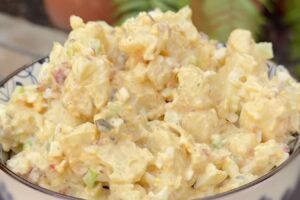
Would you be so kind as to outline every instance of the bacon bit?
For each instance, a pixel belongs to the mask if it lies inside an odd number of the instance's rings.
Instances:
[[[286,145],[283,146],[283,150],[285,153],[289,153],[290,151],[289,147]]]
[[[45,91],[46,87],[44,85],[40,85],[37,87],[37,91],[41,93]]]
[[[54,164],[52,164],[49,166],[51,171],[55,172],[56,170],[56,165]]]
[[[209,151],[206,149],[202,149],[203,154],[207,157],[209,157]]]
[[[252,148],[249,152],[250,157],[251,156],[254,156],[255,154],[255,150],[253,149]]]
[[[246,165],[246,160],[242,159],[244,160],[241,160],[237,163],[242,167]]]
[[[53,77],[54,75],[55,80],[58,85],[63,85],[66,78],[66,75],[62,69],[58,69],[55,73],[54,71]]]

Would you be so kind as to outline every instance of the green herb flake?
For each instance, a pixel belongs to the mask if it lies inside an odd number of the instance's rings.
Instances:
[[[25,92],[25,88],[23,87],[17,87],[16,89],[17,93],[22,94],[26,93]]]
[[[27,150],[31,149],[33,145],[33,141],[32,140],[28,140],[28,141],[24,143],[23,148],[23,150]]]

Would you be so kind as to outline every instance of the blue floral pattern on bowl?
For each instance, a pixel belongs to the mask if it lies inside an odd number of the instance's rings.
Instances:
[[[12,74],[12,76],[2,82],[5,84],[0,84],[1,85],[0,90],[0,101],[1,103],[10,101],[10,96],[17,86],[27,85],[36,84],[38,83],[38,79],[37,76],[39,73],[42,67],[42,63],[43,63],[48,60],[46,59],[48,58],[44,58],[39,60],[32,65],[30,66],[26,66],[20,69],[17,74]]]

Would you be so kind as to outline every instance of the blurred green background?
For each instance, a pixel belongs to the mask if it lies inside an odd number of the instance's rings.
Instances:
[[[272,42],[275,55],[274,61],[287,66],[294,76],[300,79],[300,0],[63,0],[0,0],[0,12],[4,12],[16,16],[22,17],[36,23],[64,30],[69,30],[68,20],[69,16],[73,14],[81,16],[86,20],[104,20],[113,25],[118,25],[128,18],[137,15],[138,12],[151,10],[158,8],[164,11],[170,10],[175,11],[179,10],[183,6],[190,5],[193,11],[193,20],[199,31],[205,32],[212,38],[225,42],[230,32],[236,28],[243,28],[251,30],[254,36],[257,41],[267,41]]]

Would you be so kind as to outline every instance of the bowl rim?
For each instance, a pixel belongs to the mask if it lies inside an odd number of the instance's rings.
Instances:
[[[271,170],[271,171],[255,180],[248,183],[237,188],[224,192],[214,195],[212,195],[198,199],[199,200],[213,200],[234,194],[241,191],[252,187],[264,181],[265,181],[285,168],[293,161],[294,161],[300,152],[300,148],[297,148],[289,157],[286,161],[279,166]],[[7,176],[8,175],[15,180],[32,189],[50,196],[62,199],[69,200],[83,200],[85,199],[70,196],[59,193],[42,187],[31,182],[19,175],[18,175],[9,169],[4,163],[0,162],[0,170],[4,172]],[[1,81],[0,82],[0,88],[4,86],[8,81],[22,71],[32,66],[37,63],[42,64],[50,57],[46,56],[23,66],[14,71],[7,76]]]

